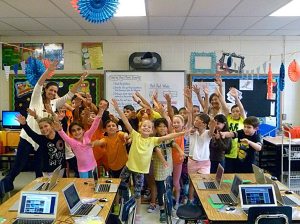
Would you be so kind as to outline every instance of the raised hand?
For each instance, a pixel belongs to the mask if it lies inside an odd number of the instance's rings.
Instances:
[[[199,86],[196,84],[192,86],[192,91],[195,92],[196,95],[199,95],[200,93],[200,86]]]
[[[60,122],[56,120],[54,120],[53,125],[53,129],[54,127],[55,131],[61,131],[62,130],[62,126]]]
[[[168,93],[166,93],[163,95],[167,102],[171,102],[171,95]]]
[[[32,110],[29,108],[27,108],[27,112],[28,114],[36,119],[38,118],[36,117],[38,117],[35,109],[33,110]]]
[[[220,88],[222,85],[222,79],[220,74],[216,74],[215,81],[215,82]]]
[[[80,80],[82,83],[87,77],[89,75],[87,71],[86,71],[81,75]]]
[[[133,93],[132,97],[135,103],[136,102],[137,103],[141,101],[139,97],[138,97],[136,93]]]
[[[113,99],[112,98],[111,103],[116,110],[119,109],[119,106],[117,101],[115,100],[117,99]]]
[[[19,114],[17,116],[16,114],[16,119],[21,125],[25,125],[26,123],[26,119],[23,115]]]
[[[48,68],[49,71],[55,71],[57,67],[58,63],[58,62],[59,61],[55,60],[51,62]]]
[[[231,95],[232,96],[235,98],[239,97],[238,96],[238,92],[236,88],[232,87],[231,87],[229,92]]]

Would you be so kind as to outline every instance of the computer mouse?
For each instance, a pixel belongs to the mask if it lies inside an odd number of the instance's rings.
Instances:
[[[276,181],[277,179],[277,177],[275,176],[271,176],[271,180]]]
[[[100,198],[99,201],[102,202],[108,202],[108,199],[106,198]]]
[[[112,183],[114,181],[110,180],[107,180],[104,182],[108,183]]]
[[[235,209],[236,208],[232,206],[228,206],[226,209],[226,211],[234,211]]]
[[[293,194],[293,192],[294,191],[289,190],[285,191],[285,194]]]

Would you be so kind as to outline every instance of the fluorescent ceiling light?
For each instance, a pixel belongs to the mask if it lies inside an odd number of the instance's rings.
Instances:
[[[146,16],[145,3],[145,1],[143,0],[119,0],[119,5],[115,15],[113,16],[118,17],[140,16]]]
[[[299,11],[300,5],[300,1],[298,0],[294,0],[290,2],[282,7],[271,14],[269,15],[272,16],[300,16],[300,9]]]

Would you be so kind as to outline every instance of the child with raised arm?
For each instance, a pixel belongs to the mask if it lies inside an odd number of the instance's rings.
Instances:
[[[102,116],[103,110],[100,106],[98,113],[91,126],[89,130],[85,131],[83,126],[80,122],[75,122],[71,123],[69,127],[69,131],[73,138],[69,137],[63,130],[61,124],[57,121],[55,121],[55,128],[58,132],[61,137],[70,145],[77,159],[78,167],[79,174],[80,178],[93,178],[92,172],[97,165],[94,157],[92,148],[91,144],[91,140],[92,136],[98,127]]]
[[[249,116],[251,117],[247,117],[244,121],[244,128],[235,132],[220,132],[222,138],[229,138],[229,137],[238,139],[238,156],[236,165],[239,169],[240,174],[241,173],[252,173],[252,164],[254,163],[255,151],[260,151],[262,146],[260,137],[257,133],[259,122],[258,118],[257,118],[253,116]]]
[[[135,181],[134,184],[134,194],[136,199],[137,205],[137,213],[135,223],[141,223],[140,207],[141,199],[141,191],[145,174],[149,173],[150,164],[154,148],[162,142],[176,137],[185,134],[185,132],[174,133],[159,137],[149,137],[153,132],[153,123],[149,120],[145,120],[140,123],[139,133],[133,129],[125,115],[119,107],[117,101],[114,99],[112,99],[112,104],[122,120],[130,134],[132,142],[126,165],[122,171],[120,177],[123,182],[127,183],[131,174],[133,175]]]

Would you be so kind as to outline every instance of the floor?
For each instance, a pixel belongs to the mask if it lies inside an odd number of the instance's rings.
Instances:
[[[18,175],[14,183],[14,187],[15,187],[14,191],[11,192],[11,196],[12,195],[20,190],[27,184],[33,180],[35,179],[35,174],[32,172],[23,172],[19,175]],[[159,220],[159,209],[156,209],[156,211],[152,213],[148,213],[147,210],[148,205],[146,204],[142,204],[142,218],[143,224],[153,224],[160,223]],[[0,179],[2,179],[3,178],[2,173],[0,170]],[[177,219],[173,218],[173,223],[177,223]],[[185,223],[180,220],[179,223]]]

